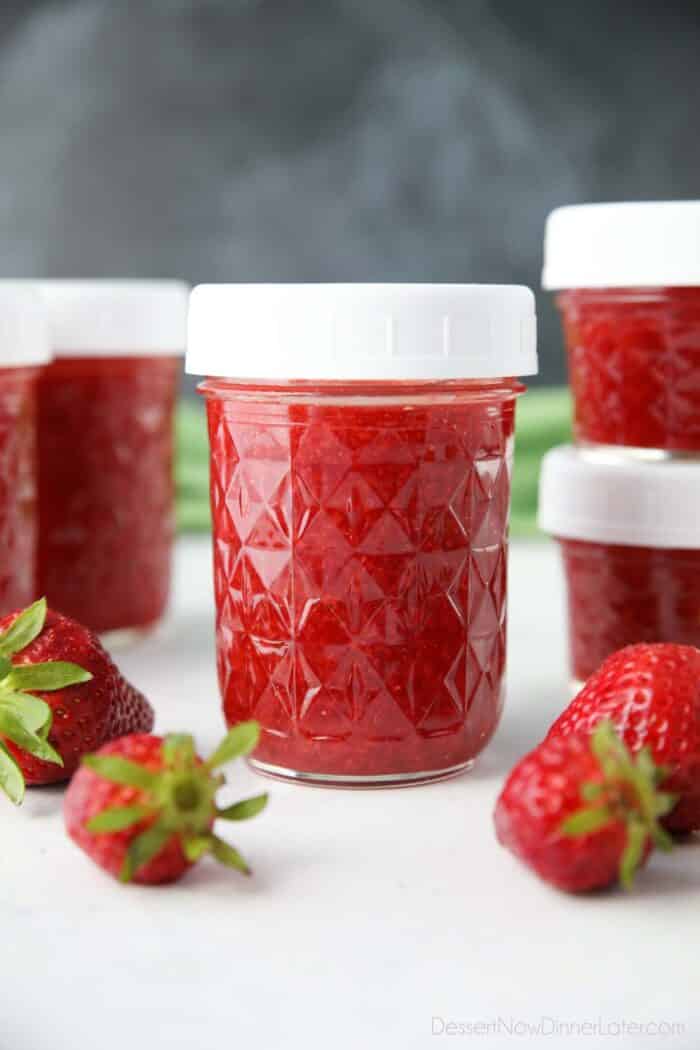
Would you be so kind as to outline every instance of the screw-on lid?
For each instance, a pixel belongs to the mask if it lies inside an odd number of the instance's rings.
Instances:
[[[545,289],[700,286],[700,201],[656,202],[588,204],[558,208],[548,216],[545,233],[543,283]]]
[[[33,366],[47,363],[50,359],[50,341],[45,307],[35,289],[25,282],[4,280],[0,282],[0,368]]]
[[[191,295],[186,369],[188,373],[236,379],[279,380],[411,380],[493,378],[534,374],[537,370],[535,305],[533,294],[527,287],[500,285],[379,284],[199,285]]]
[[[556,537],[604,544],[683,549],[700,549],[700,462],[688,460],[644,460],[613,451],[581,449],[562,445],[544,456],[540,480],[539,523],[543,529]]]
[[[122,356],[181,354],[185,348],[189,288],[185,283],[173,280],[54,280],[38,282],[37,286],[47,307],[54,355],[63,357]]]

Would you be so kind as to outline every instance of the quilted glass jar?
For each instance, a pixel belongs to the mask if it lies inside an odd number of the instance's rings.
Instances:
[[[24,282],[1,281],[0,286],[0,615],[25,607],[36,598],[37,492],[36,427],[36,384],[40,369],[49,359],[49,342],[43,303]]]
[[[548,453],[543,464],[540,500],[540,519],[544,528],[558,540],[562,555],[567,598],[571,676],[576,686],[586,680],[612,652],[637,642],[670,642],[700,646],[700,462],[654,462],[620,459],[609,453],[561,447]]]
[[[55,282],[40,285],[49,313],[55,359],[42,375],[39,385],[40,522],[38,560],[38,586],[51,605],[103,634],[129,634],[151,629],[163,616],[169,592],[174,525],[173,418],[185,341],[187,288],[178,282]]]
[[[574,431],[578,443],[624,446],[648,455],[649,450],[672,454],[700,453],[700,202],[582,205],[559,209],[549,217],[546,233],[544,287],[559,290],[556,300],[562,319],[574,405]]]
[[[206,398],[210,440],[218,669],[226,722],[258,718],[263,734],[252,761],[257,770],[277,776],[348,786],[413,783],[449,776],[467,768],[492,735],[502,710],[505,659],[507,538],[515,401],[523,388],[513,376],[536,370],[533,300],[527,289],[483,286],[205,286],[193,292],[187,369],[210,377],[199,387]]]

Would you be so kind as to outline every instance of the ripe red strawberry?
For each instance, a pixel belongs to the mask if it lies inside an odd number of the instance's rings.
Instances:
[[[191,735],[170,735],[164,738],[143,734],[127,736],[106,745],[95,754],[84,758],[65,795],[64,810],[67,833],[99,866],[121,880],[153,885],[177,880],[207,852],[226,865],[249,875],[249,869],[238,851],[212,833],[216,818],[234,821],[251,818],[263,809],[268,799],[266,794],[247,799],[220,810],[214,798],[225,777],[214,771],[227,762],[254,749],[259,738],[259,725],[251,721],[232,728],[207,762],[197,756]]]
[[[665,766],[668,775],[663,788],[678,795],[678,804],[664,821],[665,826],[678,833],[700,829],[700,650],[692,647],[670,644],[636,644],[611,655],[590,679],[550,729],[548,737],[583,733],[588,734],[604,719],[610,720],[628,748],[634,753],[647,746],[655,763]]]
[[[153,724],[153,712],[146,699],[125,680],[95,635],[77,622],[47,609],[46,600],[42,599],[20,613],[14,613],[0,620],[0,785],[14,802],[22,801],[25,785],[47,784],[68,779],[84,754],[119,735],[150,730]]]
[[[625,887],[630,887],[636,869],[643,864],[654,846],[670,849],[671,840],[658,823],[658,818],[666,814],[675,802],[674,796],[656,790],[663,772],[657,769],[646,749],[633,759],[609,722],[601,722],[592,735],[550,736],[515,765],[497,801],[494,818],[498,840],[545,880],[564,891],[579,892],[601,888],[620,880]]]

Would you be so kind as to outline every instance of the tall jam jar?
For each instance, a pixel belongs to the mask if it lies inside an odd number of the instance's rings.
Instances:
[[[24,282],[0,281],[0,616],[30,604],[36,596],[37,498],[36,415],[36,384],[41,368],[49,361],[49,340],[44,307],[36,292]]]
[[[623,446],[642,455],[700,454],[700,201],[579,205],[557,209],[548,218],[545,240],[544,287],[558,292],[556,299],[562,318],[575,411],[574,431],[578,443]]]
[[[169,592],[174,529],[173,416],[186,337],[187,286],[175,281],[51,281],[38,285],[49,314],[54,361],[41,376],[39,387],[40,520],[38,562],[38,587],[53,607],[112,637],[151,629],[163,616]]]
[[[611,653],[637,642],[672,642],[700,647],[700,462],[687,460],[659,461],[620,457],[607,450],[578,449],[566,445],[548,452],[543,463],[540,485],[540,524],[557,540],[561,550],[567,596],[571,676],[577,689]]]
[[[218,669],[225,717],[229,726],[254,716],[261,723],[263,736],[251,762],[262,773],[315,783],[361,787],[407,784],[444,778],[468,768],[493,734],[502,710],[506,643],[507,542],[515,403],[523,388],[516,377],[537,371],[534,299],[524,287],[476,285],[220,285],[195,288],[191,301],[187,370],[207,377],[199,388],[206,400],[210,442]]]

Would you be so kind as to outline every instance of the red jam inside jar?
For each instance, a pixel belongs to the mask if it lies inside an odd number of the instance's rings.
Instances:
[[[0,369],[0,616],[27,605],[35,598],[35,553],[37,532],[36,449],[35,434],[36,406],[35,391],[37,368],[10,367]]]
[[[227,724],[257,718],[263,733],[252,764],[266,773],[351,786],[433,780],[467,768],[493,734],[502,710],[506,639],[507,538],[515,399],[524,388],[513,380],[253,384],[211,379],[199,387],[206,396],[210,440],[218,669]]]
[[[42,373],[38,390],[39,401],[40,525],[38,561],[38,591],[46,595],[50,605],[100,632],[149,627],[162,617],[169,591],[174,523],[173,460],[173,417],[180,366],[177,356],[59,357]]]
[[[578,442],[683,452],[700,452],[700,287],[662,287],[563,291],[557,296],[568,355],[570,380],[574,401],[574,433]]]
[[[579,682],[585,681],[611,653],[636,642],[672,642],[700,647],[700,550],[667,549],[603,544],[560,538],[567,584],[572,675]]]

